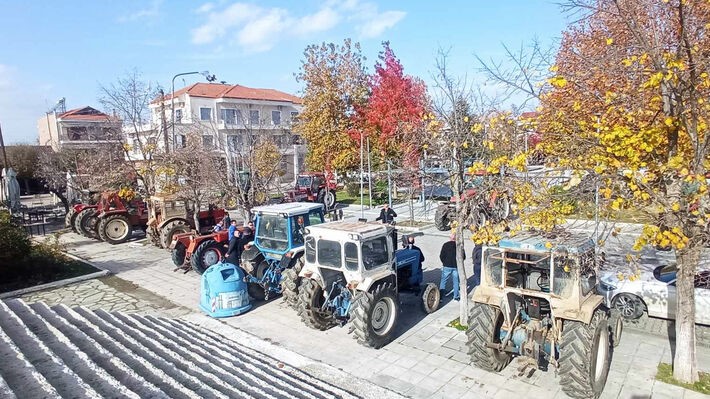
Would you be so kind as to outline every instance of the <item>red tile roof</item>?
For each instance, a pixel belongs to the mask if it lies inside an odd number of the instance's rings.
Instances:
[[[533,110],[532,112],[528,111],[530,112],[525,112],[521,113],[520,118],[521,119],[531,119],[535,118],[539,115],[538,112],[534,112]]]
[[[59,115],[58,118],[63,120],[80,121],[99,121],[103,122],[115,119],[110,116],[103,113],[91,107],[87,106],[85,107],[73,109]]]
[[[178,90],[174,94],[176,98],[186,93],[192,97],[242,99],[289,102],[298,104],[302,104],[302,99],[296,96],[287,93],[272,89],[251,88],[239,85],[232,85],[208,83],[197,83]],[[170,100],[170,95],[166,95],[166,100]]]

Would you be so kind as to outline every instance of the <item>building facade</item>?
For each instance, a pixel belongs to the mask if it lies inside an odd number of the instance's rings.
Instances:
[[[188,135],[201,135],[203,145],[223,154],[227,158],[227,164],[236,171],[245,170],[242,160],[260,141],[268,140],[277,146],[281,154],[282,182],[293,182],[295,174],[304,166],[305,149],[299,136],[292,133],[291,126],[303,107],[300,98],[277,90],[248,88],[244,86],[210,83],[196,83],[154,102],[150,106],[153,126],[165,126],[163,140],[157,140],[157,146],[180,147]]]
[[[86,149],[100,147],[106,145],[120,145],[121,121],[117,118],[105,114],[89,106],[58,113],[54,112],[49,112],[43,117],[38,120],[39,143],[42,146],[51,146],[54,151],[58,151],[64,148],[79,149]]]

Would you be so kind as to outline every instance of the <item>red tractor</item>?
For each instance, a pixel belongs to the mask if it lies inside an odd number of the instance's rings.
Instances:
[[[296,184],[294,189],[288,191],[285,201],[290,202],[316,202],[323,203],[326,209],[331,209],[335,206],[336,200],[336,191],[337,185],[335,181],[327,177],[325,173],[311,172],[299,174],[296,180]]]
[[[71,228],[75,233],[79,233],[79,230],[77,228],[77,219],[80,213],[85,209],[95,209],[99,206],[96,205],[81,203],[75,204],[70,207],[65,217],[65,227]]]
[[[465,227],[483,227],[489,219],[498,222],[507,219],[510,215],[510,203],[509,196],[505,190],[494,189],[490,190],[490,194],[486,199],[479,195],[481,188],[492,181],[487,181],[484,179],[496,179],[496,177],[479,172],[474,174],[465,176],[464,191],[461,198],[455,195],[451,197],[449,201],[440,201],[434,217],[434,223],[438,230],[445,231],[451,229],[451,222],[457,218],[456,203],[461,200],[467,200],[471,199],[475,201],[469,214]]]
[[[147,226],[148,214],[145,203],[138,198],[127,202],[119,196],[117,192],[103,192],[97,205],[84,207],[76,216],[74,224],[77,232],[87,237],[99,239],[112,244],[118,244],[124,242],[130,238],[134,229],[139,228],[145,230]]]
[[[152,196],[150,202],[150,218],[148,222],[147,236],[152,243],[163,248],[168,248],[176,235],[190,232],[195,229],[194,212],[194,207],[188,202],[169,197],[157,196]],[[200,233],[207,234],[211,232],[214,226],[224,218],[226,214],[225,210],[221,208],[214,208],[210,205],[207,210],[200,210],[198,214],[200,229]]]

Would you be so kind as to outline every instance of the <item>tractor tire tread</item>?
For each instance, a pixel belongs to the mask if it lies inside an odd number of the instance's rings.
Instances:
[[[395,308],[392,311],[393,317],[397,318],[399,310],[397,293],[392,283],[379,284],[372,292],[361,292],[356,295],[350,311],[350,320],[353,324],[354,338],[362,345],[374,349],[378,349],[389,343],[394,337],[394,332],[396,329],[396,318],[390,331],[383,335],[378,335],[371,329],[371,319],[373,307],[382,298],[388,296],[392,297]]]
[[[450,229],[449,207],[446,205],[440,205],[436,210],[434,217],[434,223],[436,227],[439,231],[446,231]]]
[[[319,284],[315,280],[308,278],[302,280],[298,294],[297,313],[305,325],[313,329],[324,331],[336,325],[335,320],[330,316],[325,316],[313,309],[311,305],[313,301],[314,296],[318,295]]]
[[[505,368],[510,362],[512,358],[511,354],[504,353],[502,357],[496,350],[487,346],[488,342],[493,342],[496,328],[495,324],[500,310],[486,304],[473,302],[470,308],[467,332],[467,341],[468,353],[473,364],[482,369],[494,372],[498,372]]]
[[[596,329],[599,324],[607,321],[607,313],[601,310],[596,310],[589,324],[577,321],[565,320],[564,328],[560,342],[559,367],[560,384],[562,391],[572,398],[598,398],[602,391],[595,392],[590,359],[594,350],[594,340]],[[603,330],[608,333],[608,327]]]
[[[183,220],[175,220],[168,223],[160,230],[159,239],[159,244],[161,248],[169,248],[172,241],[172,237],[176,231],[180,230],[183,232],[188,232],[192,229],[187,222]]]

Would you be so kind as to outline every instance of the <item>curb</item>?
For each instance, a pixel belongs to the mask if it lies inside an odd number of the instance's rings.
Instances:
[[[100,270],[100,271],[79,276],[60,280],[12,291],[3,293],[0,293],[0,299],[4,299],[21,296],[27,294],[52,288],[56,288],[72,284],[106,276],[112,273],[110,271],[97,266],[88,261],[71,254],[63,253],[68,257],[74,260],[80,261]]]

